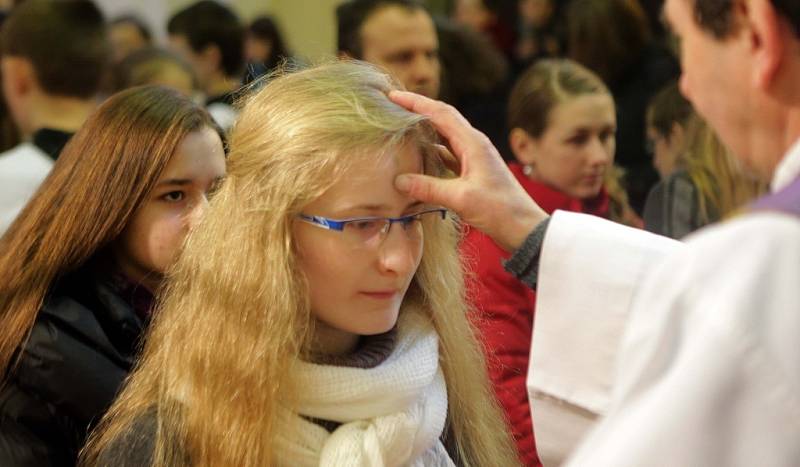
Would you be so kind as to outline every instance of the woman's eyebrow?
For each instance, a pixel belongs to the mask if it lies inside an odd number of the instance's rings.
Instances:
[[[168,179],[160,181],[157,185],[158,187],[163,186],[172,185],[181,186],[190,185],[192,184],[192,180],[188,179]]]

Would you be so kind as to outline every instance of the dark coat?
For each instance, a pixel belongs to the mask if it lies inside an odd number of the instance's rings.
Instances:
[[[21,351],[19,362],[0,390],[0,466],[73,466],[90,427],[97,422],[110,405],[131,368],[144,323],[108,280],[84,274],[75,274],[60,283],[48,297],[38,315],[29,339]]]

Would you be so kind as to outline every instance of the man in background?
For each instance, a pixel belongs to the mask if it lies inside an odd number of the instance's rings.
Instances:
[[[96,97],[111,54],[104,18],[92,1],[72,0],[58,1],[28,0],[13,9],[3,26],[0,38],[0,66],[2,70],[2,87],[9,111],[20,132],[24,142],[0,155],[0,234],[5,231],[33,194],[49,172],[50,168],[71,136],[81,125],[97,104]]]
[[[383,68],[409,90],[435,99],[439,95],[441,68],[438,55],[439,46],[436,29],[430,15],[420,2],[413,0],[351,0],[337,7],[338,37],[337,47],[339,55],[369,62]]]
[[[231,127],[237,115],[234,105],[236,94],[242,83],[242,74],[244,66],[244,27],[235,13],[229,8],[215,1],[209,0],[201,0],[179,11],[170,18],[167,25],[170,47],[193,66],[201,89],[206,96],[205,104],[209,112],[218,124],[225,130]]]

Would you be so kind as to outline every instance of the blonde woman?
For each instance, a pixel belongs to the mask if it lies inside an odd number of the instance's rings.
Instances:
[[[714,132],[701,118],[695,115],[689,118],[686,128],[686,145],[679,169],[654,186],[649,195],[645,207],[645,228],[652,232],[679,239],[706,225],[729,217],[734,214],[743,206],[767,192],[767,185],[744,175],[728,149],[723,145]]]
[[[211,203],[207,216],[189,239],[153,325],[140,365],[83,454],[85,465],[307,466],[326,465],[508,466],[518,464],[506,427],[490,392],[483,360],[465,315],[462,276],[456,245],[459,228],[442,210],[403,196],[393,188],[394,176],[407,172],[444,173],[431,153],[434,133],[428,122],[390,102],[385,94],[396,86],[386,75],[358,62],[337,62],[276,78],[249,99],[230,137],[229,176]]]

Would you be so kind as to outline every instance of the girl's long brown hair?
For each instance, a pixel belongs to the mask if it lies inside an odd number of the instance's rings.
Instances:
[[[149,86],[131,89],[111,97],[93,113],[65,147],[49,175],[27,205],[0,240],[0,376],[12,370],[15,353],[26,339],[49,290],[57,280],[104,253],[104,249],[119,235],[153,187],[179,144],[188,133],[214,124],[206,111],[178,93],[161,87]]]
[[[388,77],[367,64],[336,62],[275,78],[247,101],[231,134],[228,174],[200,224],[192,231],[178,263],[170,274],[162,306],[155,315],[140,363],[81,456],[85,465],[120,465],[139,441],[154,446],[153,466],[264,466],[277,464],[273,443],[281,428],[281,416],[296,411],[292,399],[292,366],[302,355],[313,328],[307,285],[297,262],[292,226],[302,209],[332,186],[352,164],[374,161],[403,144],[419,144],[423,154],[431,153],[432,127],[420,117],[390,102],[385,94],[396,87]],[[440,338],[440,358],[447,385],[450,429],[464,466],[518,465],[508,431],[490,389],[484,361],[466,315],[462,270],[456,246],[460,231],[453,221],[426,225],[422,261],[403,303],[412,302],[429,317]],[[434,174],[443,170],[433,157],[426,157],[426,172]],[[155,433],[142,433],[140,428],[155,416]]]

